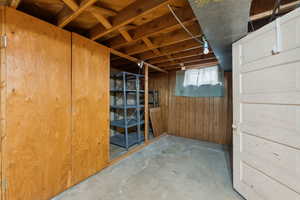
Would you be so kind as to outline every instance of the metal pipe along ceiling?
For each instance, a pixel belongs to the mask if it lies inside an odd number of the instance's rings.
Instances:
[[[199,22],[204,34],[215,54],[220,63],[220,67],[226,71],[232,71],[232,44],[236,41],[248,34],[248,24],[251,4],[252,0],[188,0]]]

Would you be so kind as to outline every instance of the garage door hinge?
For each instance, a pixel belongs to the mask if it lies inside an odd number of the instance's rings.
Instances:
[[[2,35],[1,38],[1,48],[7,48],[7,35]]]

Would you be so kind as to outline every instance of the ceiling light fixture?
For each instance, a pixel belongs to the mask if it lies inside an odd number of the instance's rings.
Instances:
[[[181,70],[186,70],[186,66],[185,68],[184,63],[181,63],[180,66],[181,66]]]
[[[208,43],[206,39],[205,38],[205,37],[202,38],[203,42],[203,52],[205,55],[209,54],[210,51],[209,50]]]
[[[144,63],[144,61],[141,61],[137,63],[140,69],[141,68],[142,70]]]

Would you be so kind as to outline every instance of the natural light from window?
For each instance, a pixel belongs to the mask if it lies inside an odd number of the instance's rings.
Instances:
[[[185,73],[183,86],[186,87],[190,86],[194,86],[199,87],[205,85],[217,85],[222,83],[219,76],[219,70],[218,66],[213,66],[215,67],[210,67],[198,69],[194,69],[186,70]]]

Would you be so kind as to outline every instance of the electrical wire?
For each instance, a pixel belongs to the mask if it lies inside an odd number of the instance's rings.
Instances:
[[[275,3],[273,11],[269,21],[271,22],[272,21],[276,18],[276,13],[277,9],[279,14],[280,12],[281,0],[277,0]]]
[[[176,14],[169,4],[167,5],[169,9],[175,18],[185,31],[194,39],[201,44],[203,44],[203,42],[192,34],[181,21]]]
[[[254,22],[250,20],[250,23],[252,30],[253,33],[255,30],[253,23]]]

